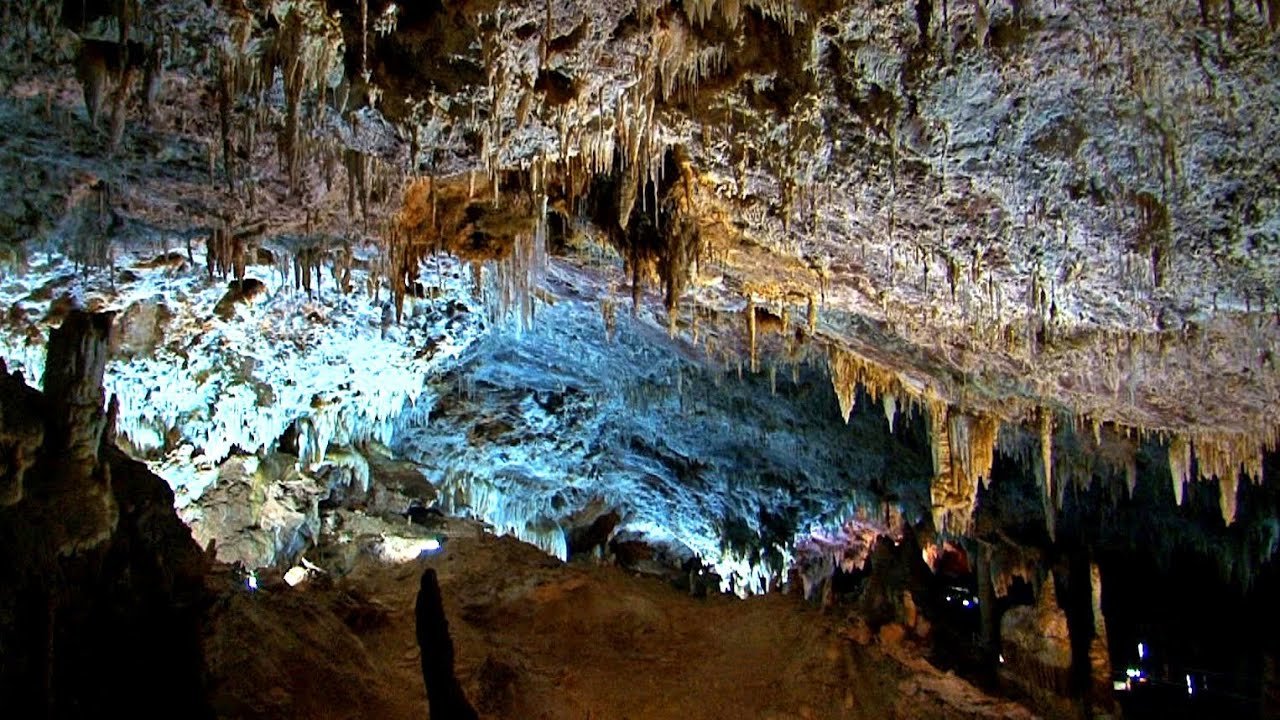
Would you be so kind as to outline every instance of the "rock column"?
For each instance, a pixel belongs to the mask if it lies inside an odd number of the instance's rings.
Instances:
[[[434,569],[428,568],[423,574],[415,608],[416,630],[420,653],[423,676],[427,692],[431,720],[475,720],[479,717],[468,701],[455,675],[454,660],[454,647],[450,636],[439,585]]]
[[[108,355],[108,343],[114,313],[89,313],[74,309],[59,327],[50,333],[43,388],[47,400],[46,449],[52,452],[53,473],[44,479],[49,484],[36,490],[45,495],[51,513],[50,524],[62,530],[58,549],[63,555],[95,546],[111,536],[119,514],[111,489],[111,479],[108,467],[99,461],[99,452],[110,419],[103,409],[103,376]]]

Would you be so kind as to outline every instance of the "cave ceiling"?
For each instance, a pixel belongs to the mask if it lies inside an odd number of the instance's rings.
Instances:
[[[546,196],[570,240],[608,242],[631,269],[598,276],[599,296],[628,296],[631,270],[652,288],[640,300],[670,310],[672,326],[689,337],[697,309],[714,310],[724,327],[704,327],[699,340],[742,351],[750,342],[749,305],[771,330],[787,319],[817,346],[849,349],[901,374],[906,387],[1012,420],[1031,419],[1035,407],[1141,428],[1249,434],[1273,442],[1278,417],[1276,350],[1280,268],[1278,54],[1267,6],[1210,7],[1203,19],[1196,3],[815,2],[375,3],[328,3],[342,24],[346,94],[368,97],[395,127],[396,140],[379,158],[414,176],[508,188]],[[271,25],[261,8],[251,20],[256,33]]]

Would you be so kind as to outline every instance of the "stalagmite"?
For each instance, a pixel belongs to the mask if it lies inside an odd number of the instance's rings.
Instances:
[[[435,569],[428,568],[423,573],[415,607],[416,633],[423,676],[429,704],[430,716],[434,718],[447,718],[451,720],[469,720],[479,717],[468,700],[456,676],[454,664],[455,654]]]
[[[1089,569],[1093,631],[1088,655],[1090,667],[1092,701],[1108,708],[1114,704],[1114,698],[1111,694],[1109,686],[1112,674],[1106,624],[1102,606],[1102,587],[1101,572],[1097,564],[1091,562]]]
[[[91,314],[74,309],[59,327],[50,333],[43,385],[48,403],[48,419],[45,432],[46,446],[55,452],[54,472],[38,490],[49,499],[50,506],[66,512],[60,523],[61,534],[57,538],[59,552],[65,554],[93,547],[109,537],[116,527],[119,511],[114,498],[110,470],[98,457],[111,424],[103,406],[103,378],[108,355],[108,341],[114,313]]]
[[[996,612],[996,589],[993,581],[992,562],[993,548],[989,543],[979,542],[976,554],[975,571],[978,587],[978,595],[980,620],[979,631],[979,647],[984,662],[989,666],[993,666],[999,655],[999,628]]]

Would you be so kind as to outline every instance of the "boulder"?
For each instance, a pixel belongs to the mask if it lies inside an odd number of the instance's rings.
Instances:
[[[149,300],[138,301],[130,305],[117,319],[111,338],[111,351],[113,356],[127,358],[151,356],[157,347],[163,345],[167,326],[174,316],[172,311],[162,302],[161,298],[157,297]]]
[[[896,646],[901,645],[906,636],[906,628],[902,625],[898,623],[887,623],[879,628],[878,634],[879,644],[887,646]]]
[[[226,292],[213,309],[215,314],[225,320],[233,316],[238,305],[248,305],[263,301],[267,296],[267,287],[262,281],[252,278],[231,281]]]
[[[318,538],[320,528],[319,501],[326,491],[317,481],[299,472],[288,461],[291,456],[270,456],[262,462],[256,456],[231,456],[219,466],[218,478],[202,498],[202,510],[191,519],[192,530],[197,542],[204,546],[215,541],[218,560],[228,563],[241,563],[251,569],[286,563]]]

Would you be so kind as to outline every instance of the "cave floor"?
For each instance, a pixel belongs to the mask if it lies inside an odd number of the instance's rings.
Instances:
[[[988,696],[959,678],[928,666],[916,639],[887,631],[877,640],[838,606],[824,610],[794,594],[775,593],[743,600],[722,594],[696,598],[660,580],[589,559],[565,564],[514,538],[494,536],[472,521],[449,519],[443,523],[444,550],[403,564],[389,564],[362,553],[342,578],[319,573],[296,587],[266,581],[256,593],[239,587],[224,573],[222,595],[211,616],[205,647],[216,711],[224,717],[421,718],[426,705],[412,610],[422,570],[433,566],[439,575],[457,658],[457,674],[472,703],[487,717],[554,718],[755,718],[1032,717],[1021,705]],[[390,538],[406,526],[360,516],[363,528]]]

